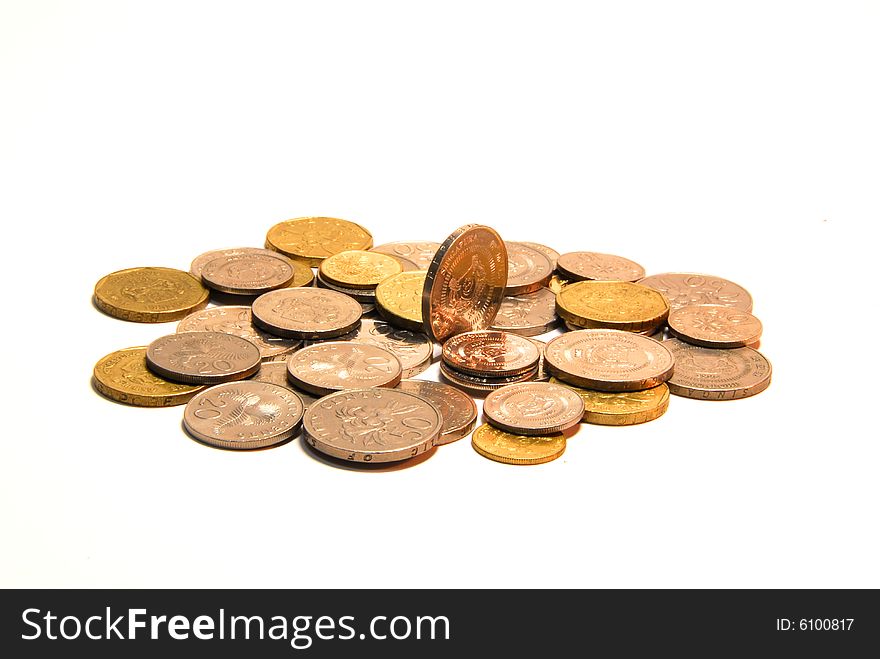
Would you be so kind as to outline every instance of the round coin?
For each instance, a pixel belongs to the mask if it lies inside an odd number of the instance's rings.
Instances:
[[[344,294],[326,289],[301,287],[282,289],[263,294],[255,300],[252,307],[253,321],[258,327],[274,335],[290,338],[311,339],[331,338],[345,334],[355,329],[360,321],[362,313],[361,305],[354,299]]]
[[[442,428],[441,412],[427,399],[402,390],[369,388],[338,392],[325,397],[309,407],[304,418],[304,439],[310,446],[330,456],[354,462],[392,462],[414,457],[434,447]]]
[[[409,378],[422,372],[430,366],[433,355],[433,343],[424,333],[395,328],[388,323],[382,321],[369,319],[362,319],[360,327],[354,332],[341,336],[337,340],[357,343],[374,345],[389,351],[397,357],[401,364],[403,378]],[[306,342],[307,346],[315,342]]]
[[[537,291],[520,295],[504,297],[491,329],[509,332],[525,336],[533,336],[548,332],[558,325],[560,319],[556,313],[556,295],[547,288],[542,288]]]
[[[511,376],[499,377],[483,377],[467,374],[448,367],[445,363],[440,362],[440,374],[447,380],[458,387],[477,392],[483,393],[516,383],[534,380],[538,371],[537,367],[523,373]]]
[[[490,393],[484,401],[483,412],[489,422],[496,427],[511,433],[523,435],[544,435],[561,432],[580,423],[584,413],[584,402],[578,394],[567,387],[547,382],[527,382],[503,387]]]
[[[280,222],[269,229],[266,239],[266,246],[291,258],[304,260],[309,266],[318,266],[325,258],[347,250],[368,250],[372,245],[372,236],[366,229],[356,223],[341,219],[326,217],[303,217]]]
[[[278,254],[271,255],[259,253],[252,253],[230,256],[222,256],[212,260],[205,264],[202,271],[202,283],[213,290],[238,295],[258,295],[268,291],[287,286],[293,280],[294,270],[289,259]]]
[[[315,280],[314,272],[309,265],[299,260],[289,259],[294,269],[294,274],[292,279],[287,286],[288,288],[299,287],[305,287],[312,286]]]
[[[317,395],[326,395],[335,391],[367,387],[394,387],[400,382],[402,374],[401,364],[394,354],[375,345],[337,341],[331,341],[308,346],[293,354],[287,362],[289,381],[299,388]]]
[[[717,305],[690,305],[675,310],[670,314],[668,322],[671,333],[686,342],[701,346],[713,348],[735,348],[753,345],[760,339],[762,332],[762,323],[750,313],[736,308]]]
[[[505,295],[510,296],[534,292],[545,286],[548,282],[553,272],[552,262],[545,254],[522,243],[512,242],[505,242],[508,256],[508,274],[505,289]]]
[[[168,335],[155,340],[146,349],[146,363],[149,369],[160,376],[179,382],[201,384],[214,384],[247,378],[258,370],[261,361],[259,349],[251,342],[241,337],[226,333],[203,331]]]
[[[376,288],[376,306],[379,313],[383,318],[393,325],[417,332],[423,332],[421,297],[425,285],[426,271],[411,271],[400,273],[382,281]]]
[[[557,268],[562,276],[572,281],[593,280],[635,282],[645,276],[645,270],[640,264],[619,256],[601,253],[580,251],[582,252],[572,252],[561,255],[557,261]]]
[[[289,354],[298,348],[303,343],[296,339],[286,339],[274,336],[261,330],[253,325],[251,308],[246,306],[222,306],[205,309],[189,315],[180,322],[177,327],[177,333],[206,331],[227,333],[244,338],[256,345],[260,352],[261,359],[266,360]]]
[[[558,273],[553,275],[547,285],[547,286],[554,294],[558,294],[564,287],[571,283],[570,280],[562,278]]]
[[[430,265],[436,252],[441,247],[440,243],[426,241],[424,242],[398,242],[386,243],[372,248],[371,251],[387,254],[399,259],[403,259],[416,265],[416,270],[426,270]]]
[[[521,244],[531,248],[547,256],[551,263],[552,269],[555,270],[557,261],[560,255],[556,250],[539,243],[524,241],[515,241]]]
[[[165,407],[183,404],[205,388],[202,386],[183,384],[161,378],[149,371],[146,364],[146,347],[132,347],[111,353],[98,360],[93,371],[93,383],[96,390],[106,397],[118,402],[141,407]]]
[[[193,276],[183,271],[161,267],[137,267],[114,272],[99,280],[94,289],[94,301],[96,306],[106,314],[125,320],[144,323],[155,323],[179,320],[190,313],[207,305],[210,292]]]
[[[604,392],[576,387],[551,378],[550,382],[569,387],[582,398],[584,405],[583,422],[593,424],[614,426],[633,425],[643,423],[656,419],[665,413],[668,408],[670,397],[669,387],[665,383],[646,390],[622,392]]]
[[[549,341],[545,350],[545,364],[548,370],[560,380],[577,386],[604,391],[630,391],[646,389],[659,385],[671,377],[675,361],[671,352],[665,344],[643,336],[616,330],[596,330],[592,329],[568,332]]]
[[[184,427],[194,438],[211,445],[228,449],[254,449],[278,445],[298,433],[304,410],[303,402],[298,395],[288,388],[261,381],[248,380],[237,382],[230,382],[211,387],[193,397],[184,409]]]
[[[454,334],[487,328],[491,326],[502,300],[507,279],[507,253],[505,245],[496,231],[486,226],[471,224],[459,228],[448,237],[438,250],[428,269],[422,296],[422,315],[426,333],[440,343]]]
[[[743,287],[728,280],[711,275],[688,273],[665,273],[644,278],[637,282],[662,293],[673,310],[692,304],[712,304],[733,307],[749,312],[752,310],[752,297]]]
[[[564,453],[566,446],[565,436],[561,433],[542,436],[532,436],[513,434],[494,427],[488,424],[484,424],[475,431],[472,438],[472,446],[478,453],[487,458],[500,463],[522,465],[531,465],[549,462],[559,457]]]
[[[527,338],[514,334],[491,330],[482,330],[455,335],[444,343],[442,351],[442,360],[453,369],[468,374],[485,377],[498,377],[511,376],[531,370],[537,366],[540,356],[539,348]]]
[[[266,254],[272,256],[279,256],[278,252],[263,248],[243,247],[207,251],[198,256],[191,262],[190,273],[200,281],[202,276],[202,270],[207,263],[217,258],[227,256],[235,256],[256,253]]]
[[[676,339],[669,339],[662,344],[670,350],[675,358],[675,371],[668,383],[671,393],[680,396],[705,400],[729,400],[750,397],[763,391],[770,385],[772,368],[768,360],[756,350],[746,347],[731,349],[715,349],[696,346]]]
[[[374,289],[380,282],[389,277],[400,273],[404,270],[400,262],[393,257],[383,253],[360,250],[349,250],[331,256],[322,261],[319,267],[319,276],[328,283],[337,286],[359,290],[364,289]]]
[[[665,322],[669,312],[669,306],[662,294],[648,287],[633,283],[618,281],[582,281],[568,285],[556,295],[556,312],[565,320],[582,328],[595,328],[616,329],[633,332],[652,331]]]
[[[250,379],[255,381],[266,382],[291,389],[299,396],[306,408],[317,400],[318,398],[309,393],[297,388],[289,381],[286,361],[274,361],[270,362],[264,362],[260,365],[260,369]]]
[[[423,380],[402,380],[397,386],[398,390],[414,394],[426,399],[435,405],[441,413],[442,419],[442,428],[436,444],[443,445],[451,443],[467,435],[473,430],[477,416],[477,406],[471,397],[454,387],[442,383]]]

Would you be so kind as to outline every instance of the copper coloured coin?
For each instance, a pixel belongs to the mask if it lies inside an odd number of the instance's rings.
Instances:
[[[669,328],[672,334],[688,343],[711,348],[735,348],[753,345],[760,339],[762,332],[762,323],[750,313],[736,308],[717,305],[690,305],[671,312],[668,320]]]
[[[474,428],[477,416],[477,408],[472,398],[458,389],[436,381],[415,380],[401,380],[396,389],[414,394],[426,399],[436,406],[441,413],[442,419],[441,433],[436,442],[437,445],[448,444],[468,435]]]
[[[516,375],[536,368],[540,357],[539,348],[527,338],[514,334],[491,330],[483,330],[459,334],[452,337],[444,343],[442,351],[442,360],[448,366],[458,371],[482,377],[499,377]]]
[[[581,251],[562,254],[557,261],[557,268],[562,276],[572,281],[593,280],[635,282],[645,276],[645,270],[640,264],[620,256],[602,253]]]
[[[492,326],[494,330],[510,332],[524,336],[533,336],[548,332],[558,325],[560,320],[556,313],[556,295],[546,287],[532,293],[504,297],[501,305]]]
[[[279,254],[248,253],[244,254],[218,257],[206,263],[202,270],[202,281],[204,285],[214,290],[231,294],[252,296],[287,286],[294,278],[294,269],[290,260]]]
[[[563,431],[580,423],[584,413],[584,403],[580,396],[570,388],[546,382],[527,382],[507,386],[494,391],[487,396],[483,405],[483,412],[489,422],[496,427],[511,433],[523,435],[545,435]]]
[[[545,254],[522,243],[512,242],[505,242],[508,256],[508,272],[504,295],[517,295],[534,292],[545,286],[548,282],[553,272],[552,262]]]
[[[752,297],[743,287],[731,281],[712,275],[689,273],[664,273],[643,278],[637,282],[661,292],[666,298],[672,310],[695,304],[711,304],[734,307],[748,312],[752,311]]]
[[[576,386],[603,391],[629,391],[645,389],[656,386],[672,377],[674,362],[673,355],[665,344],[643,336],[618,330],[601,330],[591,329],[568,332],[548,342],[545,352],[545,364],[548,370],[560,380]]]
[[[675,371],[668,384],[671,393],[680,396],[705,400],[730,400],[753,396],[765,390],[770,385],[772,369],[768,360],[760,353],[752,348],[718,349],[700,347],[675,339],[662,342],[675,356]]]
[[[336,341],[320,343],[306,347],[293,354],[287,362],[289,380],[297,387],[317,395],[325,395],[340,390],[368,387],[394,387],[401,381],[402,369],[400,362],[393,353],[374,345]]]
[[[343,335],[355,329],[359,324],[362,313],[362,307],[356,300],[342,293],[319,288],[307,288],[303,287],[278,290],[263,294],[255,300],[252,307],[253,321],[258,327],[274,335],[288,338],[311,339],[325,339]]]
[[[437,251],[428,269],[422,294],[422,315],[426,333],[440,343],[454,334],[483,329],[491,326],[503,298],[507,279],[508,258],[505,244],[495,230],[482,225],[470,224],[459,228],[448,237]]]
[[[413,458],[433,447],[440,435],[442,424],[441,412],[427,399],[402,390],[367,388],[339,392],[326,396],[308,408],[303,423],[305,441],[315,449],[333,457],[354,462],[390,462]]]
[[[211,445],[229,449],[254,449],[277,445],[298,433],[304,410],[303,403],[299,396],[288,388],[265,382],[250,380],[217,385],[198,394],[190,400],[184,411],[184,427],[194,438]]]
[[[195,384],[214,384],[247,378],[259,369],[261,358],[258,347],[246,339],[230,334],[218,332],[202,331],[168,335],[155,340],[147,347],[146,362],[149,369],[158,375],[174,381]]]
[[[294,339],[286,339],[274,336],[255,327],[252,322],[251,308],[246,306],[221,306],[204,309],[189,315],[180,322],[177,327],[177,332],[211,331],[235,335],[247,339],[259,348],[262,360],[269,360],[289,354],[302,345],[302,341]]]

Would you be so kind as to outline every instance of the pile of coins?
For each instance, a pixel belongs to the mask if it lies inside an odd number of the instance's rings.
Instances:
[[[101,395],[130,405],[160,407],[185,404],[183,425],[192,438],[225,449],[253,449],[279,445],[300,435],[308,445],[332,459],[356,463],[404,461],[472,434],[472,446],[479,455],[508,464],[542,464],[560,456],[579,424],[628,425],[648,422],[666,413],[671,394],[705,400],[745,398],[763,391],[770,383],[771,366],[757,349],[762,331],[747,291],[731,281],[708,275],[675,273],[647,276],[641,265],[622,257],[594,252],[559,253],[539,243],[504,241],[494,229],[481,225],[464,225],[442,242],[395,242],[373,247],[372,234],[359,224],[335,218],[311,217],[283,221],[269,229],[264,248],[249,247],[215,250],[196,256],[188,272],[162,267],[129,268],[105,276],[95,286],[94,305],[111,316],[143,324],[178,321],[175,333],[159,337],[148,346],[119,349],[97,362],[92,384]],[[440,353],[440,381],[414,379],[434,362],[436,345]],[[474,397],[483,397],[484,424],[475,429],[478,413]]]

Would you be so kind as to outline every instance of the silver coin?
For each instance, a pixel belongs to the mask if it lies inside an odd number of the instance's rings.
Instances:
[[[247,378],[259,369],[261,358],[259,348],[246,339],[230,334],[215,332],[187,332],[160,337],[147,347],[146,360],[148,368],[155,373],[170,380],[192,384],[214,384]]]
[[[394,387],[400,382],[402,374],[400,362],[394,354],[375,345],[346,342],[332,341],[308,346],[293,354],[287,362],[289,381],[297,387],[317,395],[327,395],[335,391],[367,387]]]
[[[205,264],[202,270],[202,283],[213,290],[236,295],[253,296],[287,286],[294,278],[294,269],[292,264],[285,256],[278,254],[249,253],[245,254],[218,257]]]
[[[542,288],[535,292],[504,297],[491,329],[515,333],[524,336],[531,336],[543,334],[550,331],[558,325],[560,320],[556,313],[556,295],[547,288]]]
[[[418,395],[430,401],[440,410],[442,417],[442,430],[435,444],[440,445],[448,444],[468,435],[474,428],[478,413],[476,405],[471,397],[454,387],[442,383],[423,380],[403,380],[397,385],[397,389]]]
[[[302,341],[295,339],[287,339],[275,336],[261,330],[253,325],[251,308],[247,306],[222,306],[204,309],[191,314],[182,320],[177,327],[177,332],[210,331],[236,335],[251,341],[260,351],[263,361],[282,357],[284,358],[302,345]]]
[[[669,339],[661,344],[670,350],[675,360],[675,371],[667,383],[671,394],[703,400],[730,400],[750,397],[762,392],[770,385],[772,372],[770,362],[760,353],[752,348],[744,347],[729,349],[705,348],[674,339]]]
[[[202,272],[205,264],[212,260],[222,256],[233,256],[245,254],[258,253],[277,256],[279,253],[268,249],[249,247],[237,247],[224,249],[212,250],[199,255],[191,262],[190,273],[201,282]]]
[[[397,242],[387,243],[371,248],[371,251],[387,254],[396,258],[404,263],[405,269],[418,270],[427,270],[441,244],[436,242],[424,241],[403,241]],[[405,261],[415,266],[407,269]]]
[[[361,306],[349,296],[333,291],[316,288],[301,287],[284,289],[269,292],[257,298],[253,303],[252,310],[254,324],[271,334],[288,338],[311,339],[332,338],[353,331],[358,325],[363,312]]]

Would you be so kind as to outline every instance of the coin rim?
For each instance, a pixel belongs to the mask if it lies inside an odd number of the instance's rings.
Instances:
[[[148,369],[161,377],[177,382],[187,384],[195,384],[214,385],[246,379],[258,371],[262,361],[259,348],[252,342],[236,335],[219,332],[205,331],[203,332],[189,332],[164,335],[155,339],[147,346],[146,361]],[[152,361],[150,354],[150,348],[157,342],[170,337],[177,337],[183,334],[207,334],[231,337],[245,342],[257,351],[257,363],[245,369],[231,373],[214,375],[184,374],[174,371]]]
[[[242,258],[254,256],[256,254],[250,253],[240,255],[220,256],[205,263],[201,280],[203,285],[211,290],[234,295],[253,296],[274,290],[288,287],[293,282],[296,270],[290,259],[284,256],[279,253],[275,253],[271,258],[275,258],[284,263],[290,268],[291,273],[289,278],[283,283],[269,287],[265,286],[257,288],[253,288],[229,286],[211,281],[204,273],[208,269],[209,265],[216,261],[225,260],[232,258]],[[269,257],[269,254],[258,253],[257,255]]]
[[[331,345],[348,346],[354,345],[352,341],[323,341],[312,345],[304,347],[291,355],[287,362],[288,381],[296,387],[321,397],[326,396],[342,391],[350,391],[356,389],[373,389],[380,388],[385,389],[394,388],[403,378],[403,367],[396,355],[390,351],[375,345],[367,344],[374,348],[381,350],[391,355],[400,368],[395,378],[385,383],[375,385],[371,387],[324,387],[303,381],[292,372],[290,368],[291,362],[294,357],[301,357],[302,353],[314,347]]]
[[[106,398],[115,402],[136,407],[171,407],[184,404],[197,394],[205,389],[206,385],[199,385],[169,381],[172,385],[191,387],[190,391],[180,392],[175,394],[155,395],[140,393],[129,393],[103,380],[98,368],[108,359],[118,354],[136,351],[143,351],[145,360],[147,346],[136,346],[113,351],[100,358],[93,367],[92,384],[96,391]]]
[[[576,392],[572,392],[580,404],[580,411],[570,418],[566,417],[561,421],[552,425],[530,426],[516,426],[507,423],[497,417],[491,408],[487,409],[487,404],[491,405],[493,396],[501,396],[507,388],[522,388],[528,386],[537,386],[561,387],[571,390],[570,388],[548,382],[527,381],[527,382],[510,384],[495,390],[487,395],[483,405],[483,413],[489,423],[497,428],[513,434],[527,436],[541,436],[561,432],[576,426],[581,422],[584,415],[584,406],[583,399]]]
[[[553,433],[562,435],[562,447],[559,452],[547,457],[533,459],[511,458],[494,454],[476,444],[476,435],[484,428],[496,429],[490,424],[486,423],[476,428],[474,431],[471,444],[475,451],[488,459],[498,463],[514,465],[531,465],[544,464],[554,461],[563,455],[567,447],[567,440],[562,433]],[[550,437],[554,435],[544,435],[544,437]],[[516,435],[519,433],[506,433]],[[520,435],[521,436],[532,437],[534,436]]]
[[[365,233],[368,238],[368,244],[360,249],[369,250],[373,245],[373,236],[366,228],[355,222],[341,218],[326,216],[304,216],[281,221],[273,225],[267,230],[265,242],[266,248],[284,255],[292,259],[298,259],[306,263],[311,267],[318,267],[323,260],[328,257],[322,256],[306,255],[302,255],[287,251],[272,243],[270,237],[271,232],[279,225],[291,222],[314,219],[326,219],[344,222],[353,225]]]
[[[93,302],[100,311],[112,317],[130,322],[145,323],[160,323],[178,320],[195,311],[204,308],[210,301],[210,292],[199,279],[195,278],[189,272],[162,266],[136,266],[115,271],[101,277],[95,285],[93,292]],[[159,270],[186,275],[194,280],[202,290],[202,294],[198,301],[192,305],[163,311],[145,311],[130,310],[114,305],[108,300],[103,299],[98,290],[107,280],[115,275],[130,272],[136,270]]]
[[[329,289],[323,289],[335,294],[344,296],[358,305],[359,312],[356,319],[353,323],[337,329],[322,331],[305,331],[291,329],[273,325],[259,318],[254,308],[259,300],[266,295],[271,295],[287,291],[295,292],[317,290],[313,287],[293,287],[278,289],[265,293],[257,298],[251,306],[252,310],[252,322],[259,328],[269,333],[282,338],[307,339],[335,338],[351,331],[358,327],[364,312],[360,303],[352,297],[340,292]]]

